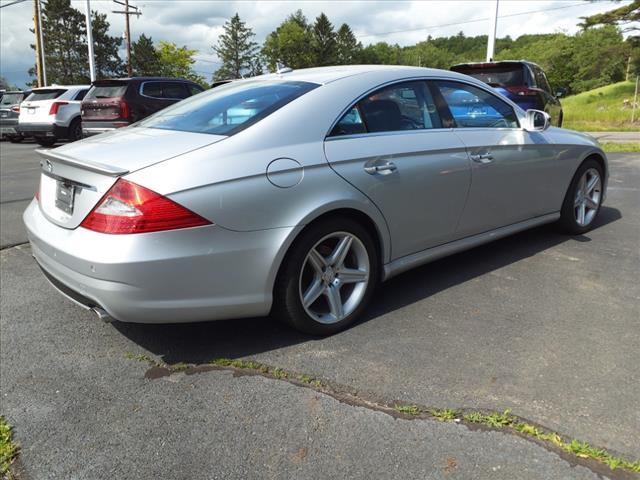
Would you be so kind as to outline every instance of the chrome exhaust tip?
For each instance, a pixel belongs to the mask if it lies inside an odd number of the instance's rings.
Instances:
[[[98,316],[98,318],[107,323],[109,323],[113,321],[112,317],[103,309],[99,307],[92,307],[91,310],[93,312]]]

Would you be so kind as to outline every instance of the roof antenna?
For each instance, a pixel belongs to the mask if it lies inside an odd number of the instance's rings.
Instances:
[[[286,66],[282,63],[279,61],[277,61],[276,64],[276,73],[279,74],[288,73],[294,70]]]

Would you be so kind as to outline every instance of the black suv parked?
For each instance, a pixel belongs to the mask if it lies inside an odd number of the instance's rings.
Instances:
[[[563,118],[562,108],[559,99],[566,91],[560,88],[553,92],[544,72],[537,64],[526,61],[499,61],[496,62],[458,64],[450,68],[451,70],[471,76],[489,85],[525,110],[530,109],[543,110],[549,114],[553,125],[561,127]]]
[[[20,142],[25,138],[23,134],[19,132],[17,128],[20,109],[20,103],[31,93],[30,89],[25,91],[8,91],[4,92],[0,101],[0,138],[6,138],[13,142]]]
[[[95,81],[83,101],[81,113],[83,136],[89,136],[129,125],[181,100],[203,91],[201,86],[188,80],[183,79],[156,77],[135,77],[131,78],[102,80]]]

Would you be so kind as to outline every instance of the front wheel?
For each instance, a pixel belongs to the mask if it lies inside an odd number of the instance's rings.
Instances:
[[[601,206],[604,182],[604,178],[601,165],[593,159],[587,160],[579,167],[574,176],[565,197],[561,212],[561,217],[559,222],[564,231],[571,234],[582,234],[590,230],[599,211]]]
[[[334,218],[310,226],[294,244],[285,259],[274,290],[274,305],[273,314],[300,331],[315,335],[329,335],[344,329],[354,322],[369,302],[378,281],[379,271],[375,244],[370,234],[362,225],[348,218]]]

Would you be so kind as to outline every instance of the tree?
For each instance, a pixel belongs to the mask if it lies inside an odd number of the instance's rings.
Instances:
[[[42,26],[44,42],[45,59],[48,83],[71,84],[88,83],[90,78],[85,17],[82,13],[71,6],[70,0],[50,0],[42,7]],[[97,78],[122,75],[122,62],[118,55],[118,49],[122,40],[108,35],[109,24],[106,19],[106,15],[92,12],[92,31],[94,42],[94,53]],[[30,76],[35,76],[35,67],[29,70]]]
[[[108,35],[109,25],[106,19],[106,14],[102,14],[92,11],[92,30],[94,47],[95,67],[96,78],[110,78],[123,76],[125,72],[124,65],[118,54],[119,49],[123,41],[121,37],[112,37]],[[88,50],[85,46],[84,51],[87,54],[81,56],[87,59],[86,65],[88,63]],[[86,25],[84,31],[84,42],[86,46]]]
[[[314,57],[314,62],[315,66],[321,66],[334,65],[337,61],[337,50],[336,35],[334,31],[333,26],[325,14],[321,13],[316,19],[312,29],[312,49]]]
[[[160,41],[157,50],[160,66],[160,74],[163,76],[185,78],[206,86],[206,79],[193,71],[192,66],[196,61],[192,58],[198,51],[194,49],[189,49],[185,46],[179,47],[173,42]]]
[[[635,0],[631,3],[606,12],[585,17],[580,17],[583,21],[578,25],[585,29],[595,26],[610,25],[622,27],[622,32],[636,31],[640,31],[640,26],[636,23],[640,21],[640,0]]]
[[[137,41],[133,42],[131,48],[131,62],[134,75],[141,76],[155,76],[160,75],[161,69],[159,55],[154,46],[152,38],[146,36],[143,32],[140,36]]]
[[[362,50],[362,46],[360,42],[359,43],[348,24],[343,23],[336,33],[336,64],[352,64],[358,62]]]
[[[314,65],[315,61],[312,46],[313,36],[310,28],[301,10],[298,10],[287,18],[277,29],[269,34],[265,40],[262,52],[268,66],[271,70],[275,70],[278,64],[283,64],[288,67],[296,69],[309,67]]]
[[[214,74],[214,80],[236,79],[241,78],[255,70],[254,66],[256,61],[256,57],[258,50],[258,44],[251,40],[255,35],[251,28],[246,27],[244,22],[242,22],[237,12],[231,19],[224,24],[224,33],[219,36],[217,45],[213,46],[213,49],[223,63]]]

